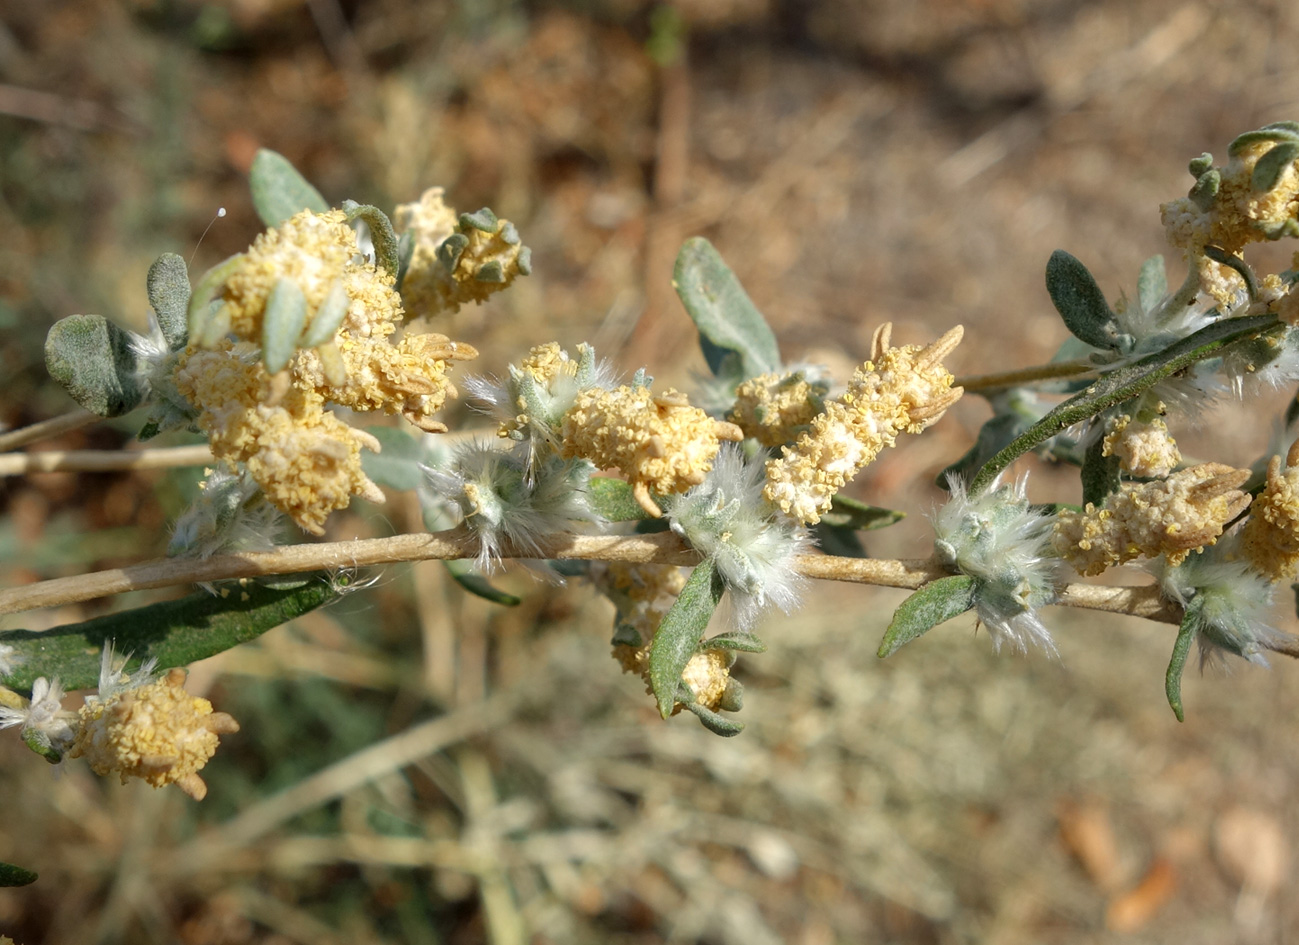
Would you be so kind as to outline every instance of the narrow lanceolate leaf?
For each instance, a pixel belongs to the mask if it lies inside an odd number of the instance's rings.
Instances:
[[[696,652],[704,652],[710,649],[722,649],[736,651],[756,653],[764,653],[767,649],[766,645],[756,636],[750,633],[733,631],[720,634],[710,638],[700,641],[696,648]]]
[[[521,598],[501,590],[492,585],[489,580],[478,572],[469,561],[448,560],[443,563],[451,577],[465,590],[470,593],[496,604],[512,607],[521,604]]]
[[[293,280],[281,277],[277,279],[268,296],[263,318],[262,347],[263,362],[270,373],[277,373],[285,368],[297,349],[298,340],[306,323],[307,300],[301,288]]]
[[[927,632],[935,626],[971,609],[975,602],[975,579],[966,575],[955,575],[930,582],[910,596],[897,610],[881,642],[877,654],[881,659],[890,656],[902,646]]]
[[[341,280],[336,280],[317,309],[299,342],[302,348],[312,348],[333,340],[348,312],[350,304],[350,299]]]
[[[701,723],[714,734],[724,737],[732,737],[741,733],[745,727],[743,723],[726,717],[697,703],[687,703],[687,708],[698,717]]]
[[[365,450],[361,453],[362,468],[365,474],[377,484],[401,491],[408,491],[418,488],[426,477],[420,464],[428,462],[430,458],[419,440],[399,428],[375,426],[368,426],[365,431],[378,440],[382,448],[380,452]]]
[[[1219,320],[1161,351],[1109,372],[1084,390],[1060,404],[986,463],[974,478],[970,488],[971,495],[979,495],[1019,456],[1067,428],[1092,417],[1104,410],[1137,396],[1173,374],[1197,362],[1217,355],[1227,346],[1234,342],[1257,337],[1268,331],[1281,331],[1274,315],[1259,315]]]
[[[83,408],[100,416],[111,417],[127,413],[139,405],[146,393],[138,366],[139,358],[131,344],[132,334],[99,315],[74,315],[58,320],[48,333],[45,348],[47,370]]]
[[[188,338],[192,343],[211,348],[229,329],[229,315],[224,318],[224,327],[212,325],[214,312],[218,310],[219,302],[218,296],[228,278],[236,272],[245,262],[245,254],[235,254],[205,272],[195,286],[187,307]]]
[[[1098,508],[1102,506],[1107,496],[1119,490],[1121,483],[1120,459],[1115,455],[1104,456],[1104,440],[1099,436],[1086,450],[1081,470],[1081,478],[1084,504],[1091,503]]]
[[[668,718],[675,704],[682,673],[691,658],[722,596],[723,586],[712,561],[706,560],[695,567],[675,603],[663,619],[652,641],[649,658],[650,680],[662,717]]]
[[[633,496],[630,484],[623,480],[610,477],[591,477],[588,485],[590,504],[593,510],[608,522],[638,521],[647,519],[648,515]]]
[[[173,253],[164,253],[152,264],[147,275],[147,295],[169,348],[174,351],[184,347],[187,339],[187,313],[191,290],[186,262],[181,256]]]
[[[1159,254],[1146,259],[1140,270],[1137,283],[1138,303],[1140,310],[1144,313],[1152,312],[1168,293],[1167,279],[1164,258]]]
[[[0,633],[0,644],[13,648],[15,670],[2,680],[10,688],[29,691],[36,678],[56,676],[69,691],[97,686],[104,642],[112,642],[120,653],[133,653],[132,666],[155,657],[161,670],[188,665],[246,642],[333,599],[341,591],[324,575],[315,575],[298,587],[275,589],[256,584],[222,587],[217,595],[200,592],[186,597],[39,632],[16,630]]]
[[[1278,144],[1258,159],[1252,172],[1251,187],[1255,192],[1270,192],[1278,185],[1284,172],[1299,158],[1299,143],[1287,142]]]
[[[1103,293],[1083,263],[1064,250],[1057,250],[1051,255],[1046,268],[1046,287],[1053,303],[1070,332],[1089,345],[1103,349],[1117,349],[1118,333],[1114,314],[1106,301]]]
[[[1201,596],[1192,599],[1186,608],[1173,649],[1165,680],[1165,690],[1168,701],[1179,722],[1185,721],[1181,695],[1181,681],[1188,656],[1201,624],[1201,614],[1205,599]]]
[[[727,354],[738,357],[742,379],[779,371],[781,363],[776,340],[765,319],[749,298],[738,280],[711,244],[705,239],[697,237],[686,241],[677,257],[673,279],[674,288],[699,331],[705,356],[714,374],[721,375]]]
[[[321,194],[279,153],[266,149],[260,149],[255,157],[250,170],[250,188],[255,209],[266,227],[275,227],[299,212],[309,210],[318,213],[325,213],[330,207]]]
[[[0,862],[0,887],[15,887],[29,885],[37,880],[38,875],[34,872],[12,864]]]
[[[347,199],[342,205],[349,223],[359,219],[369,227],[371,242],[374,248],[376,265],[384,269],[395,279],[401,267],[398,240],[390,220],[386,214],[375,206],[358,204]]]
[[[836,528],[848,528],[856,530],[872,530],[887,527],[906,517],[905,512],[877,507],[840,495],[833,496],[831,510],[821,516],[823,521]]]

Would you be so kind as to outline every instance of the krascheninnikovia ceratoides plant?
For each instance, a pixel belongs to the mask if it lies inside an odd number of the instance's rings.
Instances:
[[[418,492],[430,523],[458,513],[464,524],[439,546],[452,558],[569,557],[554,568],[591,577],[616,605],[614,653],[624,669],[643,675],[664,717],[686,708],[716,733],[737,734],[741,690],[731,671],[736,651],[762,651],[752,629],[762,610],[793,607],[807,574],[916,588],[897,611],[879,650],[884,656],[946,619],[974,609],[997,645],[1056,647],[1039,614],[1050,603],[1118,608],[1059,578],[1064,561],[1091,575],[1145,556],[1160,574],[1144,612],[1183,623],[1165,679],[1169,702],[1181,717],[1180,675],[1190,641],[1249,658],[1296,649],[1262,601],[1299,566],[1296,452],[1255,463],[1183,462],[1169,425],[1217,395],[1299,380],[1299,304],[1294,271],[1257,276],[1242,256],[1249,243],[1299,235],[1299,123],[1275,123],[1236,139],[1222,168],[1206,154],[1192,162],[1192,192],[1162,208],[1169,238],[1187,264],[1187,280],[1170,292],[1160,257],[1142,265],[1135,297],[1111,304],[1081,262],[1059,251],[1047,263],[1047,291],[1074,339],[1051,366],[976,380],[964,386],[987,396],[994,412],[969,453],[949,467],[951,500],[934,515],[935,557],[926,563],[866,560],[859,534],[899,518],[840,493],[901,432],[922,433],[963,393],[944,363],[962,338],[957,327],[927,345],[890,345],[890,325],[877,330],[867,359],[836,398],[823,374],[783,362],[769,327],[711,246],[696,238],[682,248],[674,279],[713,375],[701,400],[655,385],[643,370],[623,384],[588,345],[538,344],[500,380],[469,379],[466,389],[496,418],[499,445],[437,450],[426,439],[446,428],[435,416],[454,394],[452,366],[478,353],[428,328],[438,313],[489,297],[532,268],[515,226],[487,211],[456,215],[436,187],[393,214],[348,202],[333,210],[281,157],[264,151],[253,165],[253,197],[268,228],[251,246],[190,284],[183,260],[164,255],[146,280],[156,329],[138,337],[97,316],[72,316],[51,329],[46,352],[51,373],[83,407],[105,417],[148,406],[142,437],[185,426],[205,434],[221,466],[176,532],[177,574],[212,583],[216,591],[111,618],[119,641],[167,670],[226,648],[335,596],[338,584],[314,580],[230,587],[223,552],[262,544],[277,512],[315,534],[356,495],[381,500],[380,486]],[[156,733],[105,722],[113,699],[182,703],[178,676],[98,697],[99,716],[75,719],[61,707],[62,689],[92,685],[91,644],[51,657],[27,633],[0,633],[0,723],[21,728],[30,745],[52,758],[75,746],[99,768],[197,787],[201,757],[170,762],[101,753],[110,727],[129,744],[150,744]],[[1025,479],[997,485],[1010,463],[1032,450],[1081,467],[1079,507],[1032,506]],[[394,414],[419,432],[354,428],[334,408]],[[297,570],[315,559],[309,547],[260,555],[267,572]],[[457,565],[453,574],[468,590],[508,603],[482,576]],[[706,638],[713,611],[729,595],[737,627]],[[89,626],[63,628],[66,640],[83,640]],[[666,523],[677,545],[651,536]],[[806,555],[813,540],[832,555]]]

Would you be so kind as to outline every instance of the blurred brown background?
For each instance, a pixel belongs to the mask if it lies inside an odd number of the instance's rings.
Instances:
[[[770,653],[742,660],[748,731],[722,742],[685,717],[660,724],[649,701],[606,655],[611,609],[584,587],[557,589],[514,573],[501,580],[526,601],[509,611],[447,589],[437,565],[388,569],[375,587],[196,669],[193,681],[244,723],[208,769],[209,800],[101,782],[74,761],[58,779],[11,737],[0,746],[0,857],[41,871],[37,886],[0,892],[0,929],[20,943],[612,943],[1285,942],[1299,929],[1290,897],[1296,667],[1187,677],[1188,722],[1177,725],[1161,695],[1170,628],[1091,615],[1051,614],[1063,659],[997,657],[962,618],[881,664],[872,654],[899,592],[818,587],[807,610],[765,627]],[[6,374],[0,421],[17,426],[69,409],[41,367],[43,333],[57,317],[87,310],[142,324],[144,272],[158,252],[193,253],[196,271],[246,247],[258,228],[243,177],[258,146],[285,153],[328,196],[391,206],[439,183],[461,210],[488,205],[516,222],[534,251],[535,274],[489,305],[460,313],[441,330],[484,351],[474,370],[497,373],[534,343],[590,341],[621,365],[685,386],[704,366],[669,283],[675,248],[691,234],[713,239],[778,332],[786,358],[827,362],[844,378],[883,320],[903,343],[928,341],[957,322],[968,328],[953,367],[968,375],[1045,361],[1066,337],[1041,284],[1046,256],[1060,246],[1085,260],[1109,295],[1133,294],[1139,262],[1163,248],[1157,205],[1187,190],[1186,160],[1264,122],[1299,117],[1299,6],[1282,2],[987,0],[573,0],[567,3],[297,0],[8,2],[0,2],[0,332]],[[158,555],[199,471],[126,475],[46,474],[0,484],[0,580],[10,584]],[[931,431],[879,460],[854,493],[913,516],[870,542],[874,554],[924,555],[933,474],[967,447],[988,409],[971,396]],[[1185,443],[1204,458],[1248,464],[1270,434],[1257,410],[1214,411]],[[399,495],[382,508],[357,508],[331,522],[334,538],[417,527],[417,512]],[[101,425],[43,446],[114,448],[132,440],[129,422]],[[354,753],[441,714],[414,755]],[[130,600],[7,619],[6,628],[73,621]],[[1038,469],[1034,497],[1076,500],[1076,477]],[[1267,247],[1253,259],[1268,271],[1286,267],[1289,248]]]

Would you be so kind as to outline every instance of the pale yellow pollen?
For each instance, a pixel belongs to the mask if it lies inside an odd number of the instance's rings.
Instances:
[[[657,395],[645,387],[622,386],[612,391],[594,387],[581,392],[564,418],[562,454],[565,458],[585,458],[600,468],[618,468],[633,488],[633,494],[648,514],[658,517],[662,514],[649,492],[664,494],[683,492],[703,481],[723,440],[741,440],[744,433],[732,424],[714,421],[702,410],[689,406],[686,396],[672,389]]]
[[[807,428],[819,411],[820,401],[826,388],[815,386],[799,375],[764,374],[741,383],[737,388],[735,404],[726,418],[741,428],[746,437],[753,437],[766,447],[779,447],[791,442]]]
[[[171,669],[160,681],[120,692],[104,700],[92,699],[79,712],[80,724],[70,757],[84,757],[98,775],[118,773],[123,784],[131,777],[140,778],[156,788],[174,783],[196,800],[201,800],[208,789],[198,774],[218,748],[219,735],[239,731],[238,723],[226,713],[214,712],[210,701],[190,695],[184,688],[186,673],[180,669]]]
[[[1134,486],[1130,485],[1108,496],[1102,509],[1089,502],[1083,512],[1064,510],[1058,513],[1052,539],[1054,550],[1084,575],[1097,575],[1110,567],[1138,558],[1164,554],[1170,566],[1180,564],[1193,551],[1214,544],[1226,525],[1249,506],[1250,496],[1238,488],[1249,478],[1249,471],[1215,463],[1207,463],[1180,470],[1166,479]]]
[[[926,348],[917,345],[890,348],[891,324],[884,324],[872,338],[872,358],[857,370],[844,396],[825,404],[825,409],[813,418],[810,430],[801,434],[793,445],[782,447],[782,457],[768,461],[765,497],[785,513],[805,524],[816,524],[831,505],[834,495],[883,449],[892,446],[901,432],[919,433],[938,420],[964,391],[952,387],[953,376],[940,363],[960,342],[964,329],[956,326]]]
[[[1134,421],[1132,417],[1126,414],[1109,421],[1103,441],[1102,455],[1118,457],[1121,468],[1134,476],[1142,478],[1164,478],[1181,462],[1181,454],[1164,421],[1156,417],[1148,422]]]
[[[1273,456],[1268,467],[1265,487],[1254,500],[1241,535],[1241,552],[1253,568],[1274,582],[1293,578],[1299,570],[1299,439],[1291,447],[1284,463],[1280,456]]]

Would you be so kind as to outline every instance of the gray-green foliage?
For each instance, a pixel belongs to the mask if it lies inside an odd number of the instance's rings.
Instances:
[[[304,209],[322,213],[329,209],[329,205],[320,193],[279,153],[266,149],[262,149],[257,152],[250,170],[250,185],[254,206],[266,227],[275,227]]]

